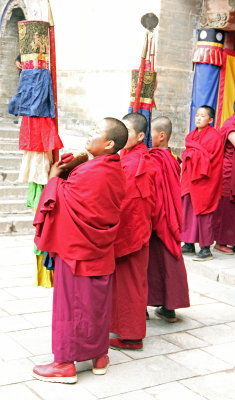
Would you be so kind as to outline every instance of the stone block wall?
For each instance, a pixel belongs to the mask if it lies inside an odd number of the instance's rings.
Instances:
[[[120,71],[91,70],[87,71],[57,71],[58,103],[58,118],[60,130],[72,130],[76,131],[80,134],[86,134],[87,129],[96,121],[105,117],[109,116],[118,118],[122,118],[128,111],[130,97],[131,75],[130,71]]]
[[[155,94],[155,100],[157,109],[153,111],[153,117],[164,115],[168,116],[172,120],[173,126],[173,132],[171,140],[171,145],[179,154],[184,146],[184,140],[185,136],[188,132],[189,127],[190,107],[192,90],[193,76],[192,54],[196,41],[196,30],[198,26],[199,17],[201,9],[201,1],[197,1],[183,0],[179,1],[171,0],[162,0],[160,13],[158,35],[157,58],[156,62],[158,75],[157,76],[158,85]]]
[[[15,8],[12,13],[11,18],[7,22],[4,30],[4,34],[1,36],[0,45],[0,108],[0,117],[9,117],[8,110],[8,103],[12,96],[16,93],[19,81],[19,72],[14,64],[14,60],[19,53],[19,45],[18,34],[17,21],[24,18],[23,10],[19,8]]]
[[[61,38],[57,43],[57,65],[58,103],[59,130],[66,131],[66,130],[75,131],[80,135],[85,134],[90,125],[95,121],[105,116],[111,116],[120,118],[127,113],[130,99],[131,68],[139,66],[142,43],[144,36],[143,29],[140,25],[139,18],[132,15],[132,19],[138,20],[138,41],[130,45],[128,34],[118,42],[120,25],[116,28],[114,41],[119,47],[120,54],[126,54],[126,57],[119,57],[119,64],[110,62],[107,67],[105,62],[100,66],[96,59],[87,62],[87,69],[85,69],[86,54],[80,53],[76,50],[67,54],[64,42],[59,34],[61,30],[69,31],[69,26],[64,25],[63,10],[52,1],[56,18],[56,36]],[[202,0],[155,0],[151,2],[152,10],[146,10],[141,1],[143,12],[152,11],[157,13],[159,17],[159,24],[157,36],[157,55],[156,60],[158,85],[155,95],[157,109],[153,111],[153,116],[168,115],[173,121],[173,131],[171,146],[180,150],[184,145],[184,138],[188,131],[193,76],[192,55],[196,40],[196,30],[201,12]],[[16,92],[19,79],[19,75],[14,65],[14,59],[18,52],[18,44],[17,21],[23,17],[15,15],[14,25],[9,20],[0,43],[0,116],[7,116],[7,105],[9,100]],[[43,0],[14,0],[14,13],[24,10],[26,19],[47,19],[47,2]],[[69,58],[66,69],[62,63],[65,53]],[[133,64],[133,54],[129,55],[131,51],[136,54],[136,60]],[[6,4],[6,0],[0,0],[0,6]],[[93,26],[93,31],[96,32],[97,26]]]

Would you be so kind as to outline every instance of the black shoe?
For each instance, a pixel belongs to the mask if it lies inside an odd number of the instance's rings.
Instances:
[[[175,315],[175,310],[170,310],[166,308],[164,307],[166,306],[162,306],[157,310],[156,309],[155,314],[159,317],[167,321],[168,322],[172,323],[177,321],[176,314]]]
[[[194,243],[186,243],[181,247],[182,251],[182,254],[195,254],[195,247]]]
[[[201,249],[192,259],[196,261],[205,261],[213,259],[213,256],[210,250],[210,246],[204,246],[206,247],[202,247]]]

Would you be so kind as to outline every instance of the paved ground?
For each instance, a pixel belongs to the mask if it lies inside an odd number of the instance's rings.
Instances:
[[[34,262],[32,236],[13,236],[0,238],[0,399],[5,400],[14,398],[28,400],[42,399],[47,400],[93,400],[97,399],[116,400],[197,400],[201,399],[216,400],[235,400],[235,290],[227,276],[227,286],[219,278],[224,270],[230,271],[230,276],[234,277],[235,267],[235,256],[216,255],[213,261],[202,264],[192,263],[190,259],[186,259],[190,288],[191,308],[178,311],[179,322],[173,324],[166,323],[154,316],[154,309],[149,307],[151,318],[147,323],[147,337],[144,342],[144,350],[139,352],[110,350],[111,367],[105,376],[94,376],[91,372],[91,362],[77,363],[78,383],[74,385],[69,385],[46,383],[35,380],[31,377],[33,363],[45,363],[52,360],[51,349],[51,318],[52,290],[33,287]]]

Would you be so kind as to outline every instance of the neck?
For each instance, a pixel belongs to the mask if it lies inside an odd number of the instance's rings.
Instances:
[[[125,147],[123,148],[127,151],[125,152],[130,152],[132,150],[137,146],[143,143],[143,141],[139,142],[141,143],[138,143],[132,147],[130,148],[125,148]]]
[[[209,125],[206,126],[201,128],[197,128],[197,131],[200,132],[208,127]]]

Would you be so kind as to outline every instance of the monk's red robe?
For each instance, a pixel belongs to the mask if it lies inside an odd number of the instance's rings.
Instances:
[[[182,230],[182,213],[180,185],[180,175],[181,169],[179,163],[168,149],[154,148],[149,151],[149,153],[155,164],[156,171],[155,178],[155,206],[152,220],[153,224],[153,229],[164,244],[174,257],[179,259],[181,255],[181,238],[180,234]]]
[[[182,212],[180,182],[180,165],[169,149],[153,148],[149,152],[155,164],[156,171],[155,178],[155,208],[153,216],[153,230],[150,241],[148,275],[148,305],[163,305],[168,309],[173,309],[187,307],[190,305],[186,270],[181,252],[181,238],[180,234],[182,229]]]
[[[226,120],[223,125],[221,129],[221,133],[223,141],[224,147],[223,175],[222,192],[222,198],[221,198],[217,209],[214,216],[214,237],[217,243],[221,244],[225,244],[235,246],[235,148],[232,143],[228,139],[228,137],[231,132],[235,132],[235,113],[233,116]]]
[[[154,205],[154,186],[153,182],[154,176],[154,164],[148,153],[148,151],[144,143],[141,143],[133,148],[130,152],[122,151],[121,154],[121,163],[126,179],[126,194],[121,206],[121,211],[120,224],[117,237],[115,241],[115,257],[118,258],[134,252],[140,250],[144,245],[148,243],[151,232],[151,225],[150,220]]]
[[[225,121],[221,129],[221,131],[224,147],[224,151],[223,174],[222,196],[229,197],[232,202],[235,203],[235,148],[232,143],[228,139],[228,137],[231,132],[235,132],[235,112],[230,118]]]
[[[111,318],[111,332],[118,334],[120,339],[141,339],[145,337],[146,331],[146,314],[148,283],[147,280],[147,272],[149,255],[148,248],[149,239],[151,234],[151,217],[154,205],[154,165],[149,155],[145,144],[141,143],[133,148],[130,152],[123,151],[121,155],[121,163],[126,177],[127,185],[126,195],[122,203],[121,210],[121,219],[117,237],[115,243],[116,268],[113,279],[113,294]]]
[[[120,206],[125,193],[125,178],[121,166],[119,154],[99,156],[76,167],[70,174],[67,180],[56,178],[51,178],[42,193],[34,221],[36,228],[35,242],[38,249],[42,249],[51,253],[56,253],[68,264],[75,275],[90,276],[99,276],[113,273],[115,266],[113,245],[117,234],[120,216]]]
[[[183,153],[182,175],[181,186],[181,193],[182,197],[189,193],[190,195],[195,215],[207,214],[213,212],[217,207],[221,196],[222,184],[223,148],[221,134],[211,126],[209,126],[200,132],[198,132],[197,128],[188,134],[185,141],[186,147]]]

